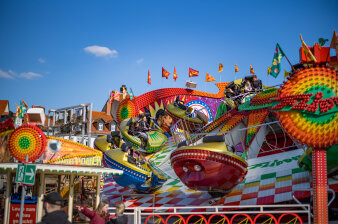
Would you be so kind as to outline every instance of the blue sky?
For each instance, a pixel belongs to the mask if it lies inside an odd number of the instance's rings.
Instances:
[[[148,91],[168,87],[183,87],[188,77],[188,67],[201,71],[199,76],[191,79],[199,84],[197,90],[217,92],[217,88],[211,83],[204,83],[206,71],[218,80],[229,81],[234,79],[234,67],[235,61],[241,70],[237,74],[237,79],[249,75],[250,63],[264,84],[274,85],[283,82],[283,73],[276,79],[267,76],[267,66],[271,66],[274,51],[277,41],[293,64],[299,63],[300,32],[308,46],[312,46],[321,37],[331,39],[334,30],[337,30],[338,14],[338,0],[312,1],[186,1],[182,0],[160,1],[50,1],[44,0],[30,1],[1,0],[0,8],[0,99],[9,99],[10,109],[15,112],[15,106],[22,98],[30,105],[43,105],[48,110],[85,103],[94,102],[94,110],[101,110],[111,90],[118,89],[123,83],[132,88],[135,95],[140,95]],[[161,70],[162,66],[171,73],[168,80],[161,78]],[[147,85],[147,70],[151,70],[152,86]],[[176,83],[171,79],[175,65],[178,75]],[[287,60],[283,59],[282,69],[290,70]],[[223,63],[224,69],[222,73],[217,73],[219,62]]]

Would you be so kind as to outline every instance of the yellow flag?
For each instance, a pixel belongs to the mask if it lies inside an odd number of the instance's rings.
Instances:
[[[271,72],[271,67],[268,67],[267,70],[267,74],[268,76]]]
[[[238,66],[237,66],[235,62],[235,72],[238,72],[239,70]]]
[[[219,68],[218,72],[222,72],[223,70],[223,65],[221,63],[220,61]]]
[[[285,70],[284,71],[284,78],[285,78],[291,74]]]
[[[317,61],[315,57],[310,50],[303,40],[302,37],[301,33],[300,36],[302,44],[303,49],[306,56],[306,57],[310,59],[310,61],[318,62]]]

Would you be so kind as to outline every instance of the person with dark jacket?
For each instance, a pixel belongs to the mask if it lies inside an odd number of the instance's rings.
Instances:
[[[125,206],[123,202],[119,202],[115,205],[116,209],[115,215],[105,224],[128,224],[128,217],[125,215],[123,213],[125,209]]]
[[[59,193],[55,192],[51,192],[43,198],[45,214],[42,218],[41,222],[37,223],[40,224],[70,224],[72,223],[68,221],[68,216],[61,208],[63,205],[63,201],[62,197]]]

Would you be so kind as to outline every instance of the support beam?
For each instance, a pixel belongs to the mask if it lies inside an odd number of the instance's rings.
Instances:
[[[43,172],[41,172],[38,184],[38,195],[37,212],[36,221],[39,222],[41,221],[43,214],[43,201],[42,201],[44,197],[45,189],[45,173]]]
[[[74,191],[74,182],[75,174],[73,173],[71,173],[70,177],[69,186],[69,190],[68,207],[68,219],[71,223],[72,221],[73,207]]]
[[[312,177],[313,181],[312,185],[313,189],[313,205],[314,219],[314,223],[327,224],[328,222],[328,206],[327,174],[327,157],[325,149],[314,149],[312,153]]]
[[[99,204],[100,200],[100,177],[98,174],[97,178],[97,182],[96,195],[96,203],[95,208],[97,208]]]
[[[10,198],[12,186],[12,177],[11,170],[9,169],[7,169],[7,180],[5,196],[5,201],[4,218],[4,222],[5,224],[9,223],[10,205]]]

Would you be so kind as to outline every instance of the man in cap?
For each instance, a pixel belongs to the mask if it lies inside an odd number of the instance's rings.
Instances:
[[[63,201],[62,197],[59,193],[55,192],[51,192],[43,198],[45,214],[42,218],[41,222],[38,223],[41,224],[69,224],[72,223],[68,221],[68,216],[61,208],[63,205]]]

